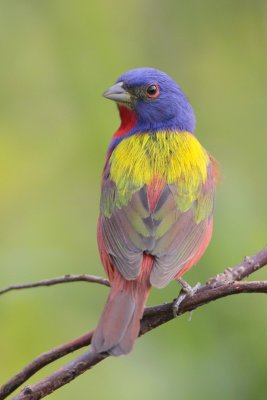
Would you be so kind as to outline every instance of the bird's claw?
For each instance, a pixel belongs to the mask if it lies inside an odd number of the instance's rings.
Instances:
[[[182,287],[181,291],[178,297],[174,300],[172,308],[174,317],[177,317],[180,304],[181,304],[186,297],[191,297],[198,291],[201,286],[201,285],[199,282],[193,287],[190,286],[186,281],[181,278],[178,279],[178,280]]]
[[[182,289],[179,295],[174,301],[172,306],[173,314],[175,318],[178,316],[178,312],[179,308],[180,305],[187,296],[187,294],[183,293],[182,294],[183,290],[184,289]]]

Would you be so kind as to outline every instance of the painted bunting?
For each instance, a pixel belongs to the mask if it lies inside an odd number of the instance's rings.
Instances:
[[[130,352],[138,335],[144,308],[151,286],[163,289],[172,279],[178,279],[200,259],[209,244],[212,234],[214,195],[218,172],[216,161],[202,146],[194,135],[195,125],[195,118],[193,110],[187,98],[175,81],[162,71],[150,68],[141,68],[127,71],[103,95],[117,103],[121,121],[120,126],[113,136],[107,152],[102,181],[102,187],[98,225],[98,244],[101,259],[112,288],[92,340],[92,348],[97,352],[107,352],[112,355],[126,354]]]

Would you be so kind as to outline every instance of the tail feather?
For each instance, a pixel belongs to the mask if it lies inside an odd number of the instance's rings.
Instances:
[[[120,292],[116,293],[114,289],[112,289],[108,299],[96,330],[93,336],[92,345],[94,349],[98,352],[106,352],[112,349],[121,341],[124,336],[127,329],[132,320],[135,309],[135,304],[129,295],[128,297],[126,293]]]
[[[97,352],[107,352],[112,355],[117,356],[128,353],[131,351],[140,329],[140,321],[142,317],[144,308],[150,289],[149,278],[148,274],[144,274],[136,280],[127,281],[120,275],[114,280],[113,285],[103,312],[93,336],[92,343],[93,350]]]

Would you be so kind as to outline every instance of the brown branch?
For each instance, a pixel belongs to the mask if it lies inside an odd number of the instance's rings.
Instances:
[[[234,267],[226,268],[224,272],[215,276],[215,277],[209,279],[207,283],[216,285],[218,282],[233,281],[239,281],[247,277],[258,270],[263,267],[267,264],[267,247],[265,247],[254,256],[246,256],[243,261],[243,262],[238,265]]]
[[[0,290],[0,295],[4,294],[11,291],[38,287],[51,286],[59,284],[75,282],[85,282],[96,283],[107,286],[109,287],[110,285],[108,280],[104,278],[92,275],[84,274],[80,274],[82,275],[67,275],[50,279],[42,280],[37,282],[15,285],[11,285],[5,288]]]
[[[179,315],[197,308],[210,302],[229,295],[243,293],[267,293],[267,281],[243,282],[237,282],[267,264],[267,247],[251,258],[246,257],[243,263],[233,268],[227,269],[222,273],[213,278],[209,279],[206,285],[202,286],[194,296],[184,299],[179,308]],[[17,396],[13,399],[20,400],[20,399],[31,400],[39,399],[51,393],[55,390],[69,382],[87,370],[107,357],[107,354],[95,354],[91,351],[89,351],[46,378],[31,387],[27,387]],[[36,372],[49,363],[69,353],[89,344],[92,332],[75,340],[48,352],[43,354],[32,362],[0,389],[0,400],[4,399]],[[174,318],[172,303],[146,308],[141,324],[140,336]],[[26,371],[25,375],[22,374]]]
[[[23,370],[16,375],[0,389],[0,400],[5,399],[6,397],[38,371],[50,363],[62,357],[83,347],[90,345],[93,331],[92,331],[63,345],[42,354],[25,367]],[[197,294],[190,298],[184,300],[179,309],[179,316],[209,302],[228,295],[240,293],[265,293],[267,290],[267,282],[261,281],[259,282],[245,282],[228,284],[219,286],[215,290],[210,287],[209,290],[207,285],[201,288]],[[172,303],[146,308],[141,325],[140,336],[155,328],[155,327],[167,322],[173,318]]]
[[[14,376],[4,385],[0,389],[0,400],[5,399],[8,395],[12,393],[21,385],[25,382],[32,376],[47,365],[60,358],[83,347],[90,345],[93,331],[91,331],[83,335],[53,349],[42,354],[35,359],[26,366],[18,373]]]
[[[19,395],[15,396],[13,400],[35,400],[43,398],[74,379],[109,356],[107,353],[98,354],[90,350],[75,360],[69,363],[54,373],[34,385],[26,387]],[[179,315],[192,310],[212,301],[229,295],[241,293],[267,293],[267,281],[258,281],[254,282],[236,282],[228,283],[214,288],[204,289],[181,304],[181,309]],[[173,311],[173,302],[168,304],[147,308],[141,324],[140,336],[174,318]]]
[[[13,400],[23,399],[26,400],[35,400],[40,399],[50,394],[60,387],[68,383],[95,365],[109,356],[107,353],[96,353],[91,350],[89,350],[51,375],[41,381],[37,384],[32,386],[27,386],[23,389],[21,393],[14,397]]]

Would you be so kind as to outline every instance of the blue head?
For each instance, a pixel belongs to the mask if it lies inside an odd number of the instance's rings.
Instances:
[[[125,106],[136,114],[137,123],[133,131],[149,131],[172,130],[187,131],[193,133],[195,128],[195,118],[193,110],[187,98],[175,81],[162,71],[150,68],[137,68],[139,69],[129,70],[118,79],[116,84],[105,92],[104,96],[117,102],[119,106]]]

